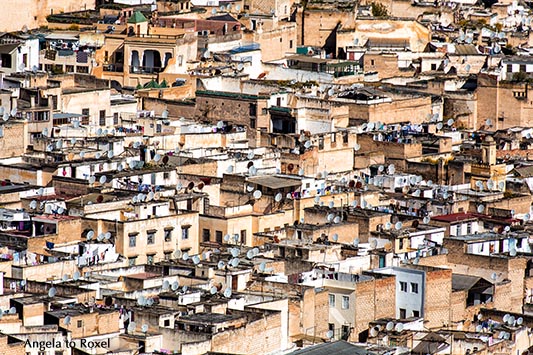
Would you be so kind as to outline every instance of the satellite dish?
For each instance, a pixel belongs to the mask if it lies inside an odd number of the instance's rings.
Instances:
[[[231,164],[226,170],[226,171],[228,174],[232,174],[234,170],[234,168]]]
[[[503,316],[503,320],[506,324],[511,316],[509,315],[511,314],[506,314]]]
[[[146,298],[142,295],[137,298],[137,303],[139,306],[143,306],[146,305]]]
[[[525,222],[529,221],[531,217],[529,213],[526,213],[523,218],[523,219]]]
[[[231,260],[230,263],[232,267],[236,268],[239,264],[240,263],[240,259],[239,258],[235,258]]]
[[[253,192],[253,195],[254,199],[260,199],[262,196],[262,192],[259,190],[257,190]]]
[[[171,288],[174,292],[175,291],[179,288],[179,283],[178,281],[174,281],[171,286]]]
[[[189,255],[186,251],[184,254],[183,252],[182,259],[183,261],[187,261],[189,259]]]
[[[168,118],[169,114],[169,111],[165,109],[165,111],[164,109],[161,115],[162,117],[163,118],[165,119]]]
[[[376,239],[372,239],[374,240],[371,240],[369,244],[371,249],[375,249],[377,247],[378,243]]]
[[[99,180],[100,184],[105,184],[107,180],[106,176],[104,175],[102,175]]]
[[[64,319],[63,321],[65,325],[70,325],[71,323],[71,317],[67,315]]]
[[[229,298],[231,297],[232,293],[231,289],[230,288],[226,288],[224,292],[224,297]]]
[[[389,175],[390,173],[391,175],[395,173],[395,168],[394,164],[390,164],[387,169]]]
[[[231,255],[235,258],[235,257],[239,257],[237,256],[241,253],[240,252],[239,248],[231,248],[230,251]]]
[[[483,213],[485,209],[485,206],[483,205],[479,205],[477,208],[477,212],[479,213]]]
[[[246,256],[248,259],[252,259],[254,257],[254,253],[253,250],[249,249],[251,250],[248,250]]]
[[[194,255],[192,259],[194,264],[197,265],[201,262],[200,257],[198,255]]]
[[[394,323],[392,322],[388,322],[386,325],[386,330],[388,331],[392,331],[394,328]]]
[[[443,128],[443,124],[442,122],[438,122],[436,126],[437,130],[442,130]]]
[[[155,154],[154,159],[155,162],[159,162],[161,159],[161,155],[159,154]]]
[[[404,327],[402,323],[398,323],[397,325],[396,323],[395,330],[395,331],[399,333],[403,331]]]
[[[523,323],[523,319],[524,318],[520,317],[516,320],[516,324],[518,325],[522,325]]]
[[[223,239],[224,239],[225,242],[228,242],[230,238],[230,235],[228,234],[226,234]]]
[[[339,237],[337,233],[336,233],[334,234],[333,234],[332,238],[333,242],[337,242],[338,241],[338,237]]]
[[[148,327],[149,328],[147,324],[143,324],[141,328],[141,330],[144,334],[145,333],[148,331]]]
[[[331,330],[329,330],[326,334],[326,336],[328,339],[332,339],[334,336],[334,332]]]
[[[328,208],[333,208],[334,206],[334,201],[330,201],[328,205],[330,207]]]
[[[332,222],[335,216],[334,215],[330,213],[331,214],[326,215],[328,216],[326,217],[328,222]]]
[[[266,262],[261,262],[258,268],[260,272],[265,272],[266,268]]]
[[[505,182],[501,181],[498,183],[498,188],[501,190],[503,190],[505,186]]]
[[[354,247],[358,247],[360,241],[359,238],[355,238],[352,243],[352,244]]]
[[[336,225],[337,224],[340,223],[341,219],[339,216],[336,216],[333,221]]]
[[[308,149],[310,148],[312,144],[311,141],[307,141],[304,143],[304,147],[307,149]]]
[[[94,236],[94,234],[95,234],[93,230],[90,230],[88,231],[86,236],[87,240],[91,240]]]
[[[53,287],[49,289],[48,293],[48,297],[52,298],[52,297],[56,296],[57,292],[56,288]]]
[[[398,230],[402,229],[403,225],[402,222],[396,222],[394,226],[396,230]]]
[[[219,261],[217,265],[218,269],[223,269],[225,266],[225,262],[221,260],[222,261]]]
[[[361,146],[360,145],[356,143],[354,146],[354,150],[356,151],[360,150]]]
[[[252,160],[255,156],[254,152],[252,151],[247,154],[247,158],[248,160]]]
[[[274,198],[276,202],[280,202],[282,200],[282,196],[283,197],[281,193],[277,193],[275,196],[275,198]]]
[[[165,280],[162,285],[162,289],[164,290],[168,290],[170,288],[170,284],[168,280]]]
[[[423,218],[423,222],[424,224],[428,224],[430,222],[430,218],[431,217],[427,216]]]
[[[482,325],[477,325],[476,328],[476,332],[482,332],[483,328]]]
[[[100,159],[102,155],[102,153],[101,152],[97,152],[95,155],[96,160],[97,159]]]
[[[302,168],[300,168],[298,172],[299,177],[300,176],[303,176],[305,174],[305,170]]]
[[[31,207],[29,208],[33,210],[37,208],[37,202],[36,200],[32,200],[29,205]]]

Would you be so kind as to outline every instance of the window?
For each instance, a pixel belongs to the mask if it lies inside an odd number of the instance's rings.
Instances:
[[[172,229],[165,229],[164,234],[164,241],[166,242],[170,242],[172,239]]]
[[[52,100],[52,108],[53,110],[57,110],[58,108],[58,97],[57,95],[53,95],[51,96]]]
[[[216,242],[221,244],[223,239],[222,231],[218,231],[218,229],[215,233],[215,238]]]
[[[257,124],[256,122],[256,118],[252,117],[250,119],[250,128],[255,129]]]
[[[77,320],[77,328],[82,328],[83,326],[83,320]]]
[[[400,281],[399,283],[400,285],[400,291],[405,292],[407,292],[407,282]]]
[[[466,231],[467,235],[470,235],[472,232],[472,225],[471,223],[467,223],[467,224],[466,228],[467,227]]]
[[[136,247],[136,235],[130,235],[129,238],[129,247]]]
[[[147,244],[154,244],[155,242],[155,232],[147,232]]]
[[[349,296],[342,296],[342,309],[349,309]]]
[[[1,54],[1,66],[5,68],[11,68],[12,64],[12,58],[10,54]]]
[[[333,294],[329,294],[329,306],[333,308],[334,306],[335,308],[335,295]]]
[[[183,62],[183,55],[179,55],[178,58],[178,65],[181,66],[182,66]]]
[[[100,110],[99,115],[99,123],[101,126],[105,126],[106,124],[106,111],[104,110]]]
[[[210,230],[208,229],[203,229],[202,232],[202,241],[205,242],[209,242],[210,240]]]
[[[246,230],[241,230],[240,233],[240,239],[242,244],[246,244]]]
[[[164,260],[169,261],[167,260],[171,260],[171,257],[172,253],[170,252],[164,252]]]
[[[370,65],[373,66],[375,65],[375,60],[373,59],[370,60]]]
[[[411,292],[417,294],[418,294],[418,284],[416,283],[412,283],[410,284],[411,286]]]
[[[331,143],[335,143],[336,141],[336,134],[337,133],[333,132],[331,134]]]
[[[412,311],[413,317],[420,317],[420,312],[418,310],[414,310]]]
[[[154,262],[154,255],[147,255],[147,264],[152,265]]]
[[[324,148],[324,138],[325,137],[321,136],[319,138],[319,150],[323,150]]]
[[[406,309],[401,308],[399,309],[400,313],[400,317],[399,318],[401,319],[405,319],[406,317]]]
[[[164,327],[170,327],[170,319],[165,319],[164,322]]]
[[[133,266],[137,264],[136,263],[137,257],[132,257],[128,259],[128,264],[129,266]]]
[[[432,63],[431,66],[431,70],[434,71],[437,69],[437,65],[434,63]]]
[[[342,135],[343,140],[343,144],[347,144],[349,140],[349,135],[347,131],[344,131]]]
[[[281,97],[277,97],[279,98],[276,98],[276,106],[280,106],[282,105],[282,101]]]
[[[292,49],[293,47],[293,40],[290,40],[289,43],[289,48]]]
[[[118,125],[119,123],[119,115],[116,111],[113,115],[113,123],[114,125]]]
[[[83,108],[82,111],[82,116],[88,117],[90,115],[90,111],[89,108]]]
[[[182,240],[186,240],[189,239],[189,230],[190,226],[182,226]]]
[[[523,239],[521,238],[517,239],[516,240],[516,247],[518,248],[522,248]]]
[[[250,103],[249,106],[249,115],[252,116],[257,116],[257,104],[255,103]]]
[[[399,241],[399,247],[400,251],[402,248],[403,250],[404,244],[403,238],[400,238]]]

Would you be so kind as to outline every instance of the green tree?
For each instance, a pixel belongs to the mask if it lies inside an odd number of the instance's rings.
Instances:
[[[373,2],[371,4],[371,11],[373,16],[376,17],[388,17],[389,15],[388,10],[384,4]]]

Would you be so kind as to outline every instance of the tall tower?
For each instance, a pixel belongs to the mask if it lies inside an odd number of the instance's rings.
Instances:
[[[482,151],[482,162],[485,164],[491,165],[495,165],[496,163],[496,143],[493,138],[492,136],[487,136],[483,142],[481,147]]]

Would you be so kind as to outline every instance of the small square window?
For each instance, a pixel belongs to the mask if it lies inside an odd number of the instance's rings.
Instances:
[[[83,326],[83,320],[77,320],[77,328],[82,328]]]
[[[411,292],[417,294],[418,294],[419,289],[418,288],[419,285],[416,283],[412,283],[410,284],[411,286]]]
[[[329,307],[335,307],[335,295],[333,294],[329,294]]]
[[[349,309],[349,296],[342,296],[342,309]]]
[[[403,292],[407,292],[407,282],[400,281],[399,283],[400,285],[400,291]]]
[[[149,233],[147,233],[147,244],[154,244],[155,242],[155,233],[153,232]]]

